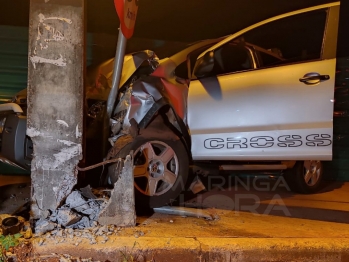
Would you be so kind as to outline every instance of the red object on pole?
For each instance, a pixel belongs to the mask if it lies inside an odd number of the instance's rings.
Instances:
[[[124,36],[128,39],[132,37],[134,30],[138,9],[139,0],[114,0],[115,7],[120,20],[121,28],[121,30]]]

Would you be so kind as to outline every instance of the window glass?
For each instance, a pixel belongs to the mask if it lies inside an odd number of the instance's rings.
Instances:
[[[191,76],[193,70],[198,56],[203,52],[216,43],[211,43],[211,44],[201,47],[191,52],[187,55],[187,60],[178,65],[175,70],[175,75],[179,77],[184,79],[188,79],[192,77]]]
[[[260,51],[261,59],[261,66],[270,66],[282,63],[281,64],[307,61],[321,58],[321,54],[325,27],[327,14],[327,9],[323,9],[281,19],[256,28],[246,33],[243,37],[246,42],[250,43],[269,51],[277,50],[277,52],[284,60],[278,62],[267,54]]]
[[[281,64],[283,61],[282,56],[278,55],[280,54],[275,54],[275,56],[272,55],[265,52],[258,52],[258,58],[260,65],[260,67],[262,67],[276,65]]]
[[[215,75],[230,73],[252,69],[251,57],[247,48],[242,44],[235,42],[230,42],[215,50],[214,53],[214,65],[212,74]]]

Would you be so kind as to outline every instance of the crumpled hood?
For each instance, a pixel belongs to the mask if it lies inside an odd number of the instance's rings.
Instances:
[[[103,100],[106,101],[112,86],[112,79],[114,67],[114,57],[104,62],[96,67],[90,68],[87,70],[86,89],[86,97],[89,99]],[[150,50],[141,51],[125,55],[124,60],[121,78],[119,88],[125,84],[142,64],[149,59],[153,59],[157,61],[157,58],[154,52]]]

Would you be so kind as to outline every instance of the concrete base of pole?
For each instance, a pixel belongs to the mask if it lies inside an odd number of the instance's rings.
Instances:
[[[114,225],[128,227],[136,225],[136,215],[135,208],[134,189],[133,166],[133,158],[128,155],[124,161],[121,158],[119,164],[123,164],[122,172],[111,193],[111,196],[106,206],[101,212],[98,221],[102,225]]]

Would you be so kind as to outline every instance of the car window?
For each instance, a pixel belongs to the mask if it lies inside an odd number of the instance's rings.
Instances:
[[[327,9],[319,10],[300,14],[274,21],[254,29],[243,35],[243,39],[247,42],[272,52],[276,50],[279,56],[284,59],[279,61],[266,53],[260,52],[261,63],[260,67],[276,66],[274,65],[303,62],[316,59],[321,59],[321,54],[327,15]]]
[[[230,42],[215,50],[214,53],[214,65],[212,74],[215,75],[231,73],[252,69],[252,65],[251,58],[249,51],[244,44],[240,44],[235,42]]]
[[[283,61],[281,53],[280,53],[275,50],[275,51],[270,50],[270,52],[276,54],[274,55],[273,55],[269,53],[260,51],[256,52],[258,59],[259,63],[259,67],[264,67],[281,64]]]
[[[283,18],[268,23],[251,30],[214,50],[214,60],[213,69],[208,73],[204,77],[233,73],[259,68],[270,67],[321,59],[322,57],[322,51],[328,8],[312,11]],[[257,61],[257,65],[253,64]]]
[[[216,43],[212,43],[207,45],[199,47],[199,48],[191,52],[187,55],[187,59],[177,66],[175,70],[175,75],[181,78],[185,79],[189,79],[191,76],[197,57],[203,52],[210,47]]]

